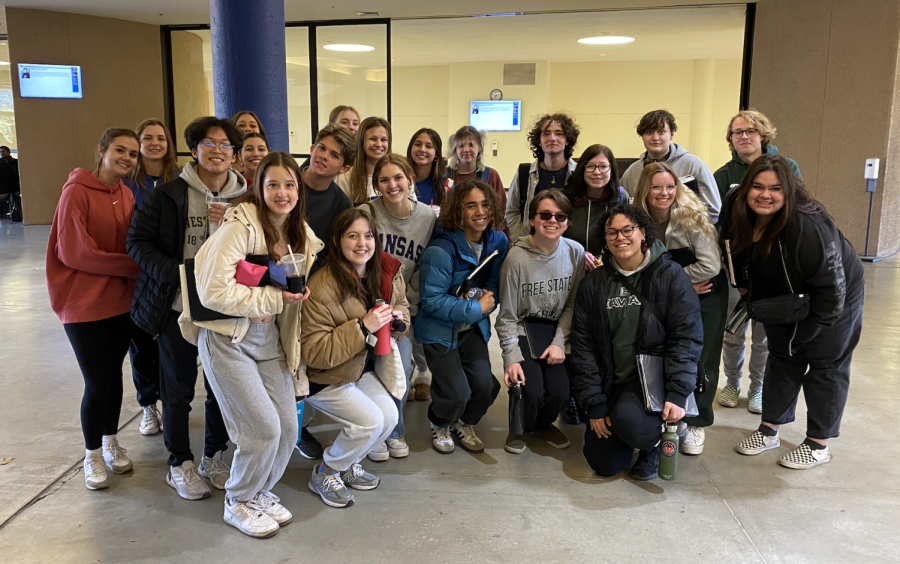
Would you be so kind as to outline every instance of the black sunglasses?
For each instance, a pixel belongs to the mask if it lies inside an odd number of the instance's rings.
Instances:
[[[558,223],[564,223],[567,221],[568,217],[565,213],[556,213],[556,214],[548,212],[538,212],[537,214],[541,220],[545,221],[549,221],[554,217]]]

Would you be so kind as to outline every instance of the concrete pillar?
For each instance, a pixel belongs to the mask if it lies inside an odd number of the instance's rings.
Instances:
[[[865,158],[881,158],[881,174],[874,197],[868,255],[886,256],[900,251],[900,162],[895,162],[900,155],[900,77],[898,73],[898,51],[900,36],[900,3],[895,0],[760,0],[757,4],[750,97],[750,105],[768,115],[779,130],[775,143],[781,153],[796,160],[808,188],[826,207],[858,252],[864,252],[869,201],[863,176]]]
[[[216,116],[228,119],[239,110],[250,110],[257,114],[265,127],[269,144],[274,150],[289,151],[289,144],[285,36],[284,0],[210,0],[210,11],[214,96]]]

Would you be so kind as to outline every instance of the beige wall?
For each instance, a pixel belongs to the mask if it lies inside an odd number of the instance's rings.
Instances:
[[[142,120],[149,117],[163,118],[163,95],[159,27],[118,20],[55,12],[6,8],[11,69],[22,63],[81,65],[85,98],[76,100],[24,99],[20,97],[17,77],[13,77],[13,87],[25,224],[46,224],[51,222],[63,184],[74,167],[92,167],[98,140],[107,127],[134,127]]]
[[[486,159],[488,165],[497,169],[505,184],[509,184],[519,163],[533,160],[526,139],[526,132],[534,117],[546,112],[562,110],[574,115],[582,131],[575,155],[592,143],[607,143],[619,157],[636,157],[645,150],[634,128],[640,117],[650,109],[667,108],[675,114],[678,125],[675,141],[700,157],[714,170],[730,158],[723,134],[727,121],[738,109],[741,64],[739,60],[646,61],[591,63],[537,63],[536,86],[502,86],[503,61],[414,67],[395,67],[392,72],[392,123],[395,141],[394,151],[403,153],[411,135],[421,127],[432,127],[440,133],[446,148],[448,135],[467,122],[470,100],[487,99],[492,88],[501,88],[506,100],[522,100],[524,123],[522,132],[489,132]],[[491,141],[498,141],[498,157],[491,156]]]
[[[182,152],[186,150],[183,138],[183,133],[189,123],[197,117],[211,115],[211,89],[207,92],[207,79],[204,68],[203,51],[203,41],[201,37],[189,32],[171,34],[173,91],[175,105],[175,131],[171,133],[176,139],[176,145]]]
[[[882,171],[874,201],[869,254],[888,255],[900,250],[900,173],[896,157],[900,155],[900,98],[898,94],[898,39],[900,35],[900,4],[894,0],[760,0],[757,6],[750,99],[751,106],[767,114],[780,130],[776,142],[780,152],[797,161],[805,182],[815,197],[822,201],[845,235],[861,254],[864,249],[869,198],[862,175],[866,158],[877,157],[882,159]]]

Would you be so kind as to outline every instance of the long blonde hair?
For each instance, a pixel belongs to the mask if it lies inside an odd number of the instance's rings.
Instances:
[[[389,144],[386,155],[392,152],[392,136],[391,127],[387,120],[377,117],[367,117],[360,125],[357,136],[357,151],[356,158],[350,173],[350,198],[354,205],[359,205],[368,200],[365,145],[365,138],[368,131],[378,127],[383,127],[387,131]]]
[[[699,233],[718,241],[718,235],[710,219],[707,206],[697,195],[683,184],[668,164],[661,162],[653,162],[644,167],[640,177],[634,199],[634,204],[650,214],[647,204],[647,198],[651,188],[653,176],[658,173],[669,173],[675,181],[676,193],[670,212],[670,221],[673,225],[682,227],[685,231]]]

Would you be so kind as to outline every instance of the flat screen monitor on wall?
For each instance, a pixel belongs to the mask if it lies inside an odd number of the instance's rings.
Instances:
[[[521,123],[522,108],[520,99],[510,101],[472,101],[470,105],[470,125],[480,130],[489,131],[521,131]]]
[[[18,73],[21,97],[42,98],[82,98],[83,90],[82,86],[81,67],[77,66],[47,65],[39,64],[19,64],[18,65]]]

